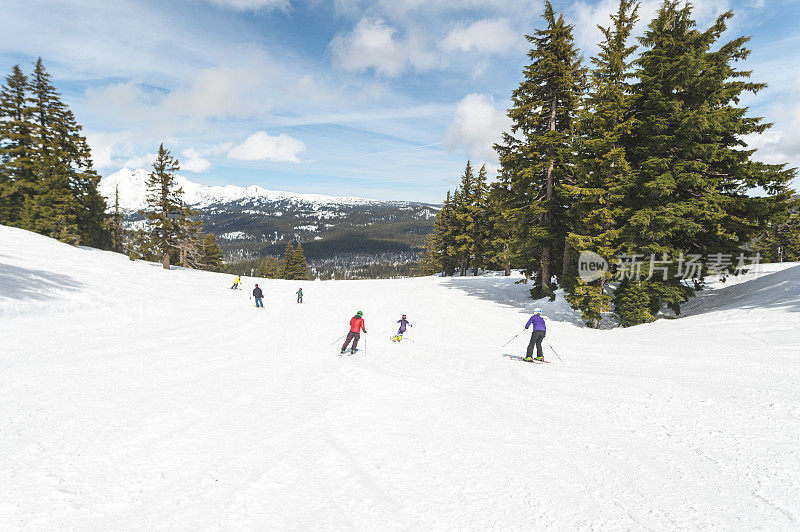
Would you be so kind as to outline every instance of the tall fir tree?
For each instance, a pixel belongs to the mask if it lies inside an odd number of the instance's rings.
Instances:
[[[486,254],[487,261],[504,271],[504,276],[510,276],[512,264],[519,259],[514,234],[513,216],[508,209],[510,195],[508,190],[502,183],[494,182],[488,189],[486,201],[486,225],[487,229]]]
[[[24,76],[18,66],[13,69],[0,96],[0,193],[0,220],[71,243],[107,248],[111,244],[105,217],[106,203],[98,191],[99,176],[93,171],[90,149],[73,114],[62,101],[40,57],[29,80]]]
[[[223,261],[223,254],[218,244],[216,236],[211,233],[207,233],[203,236],[202,247],[202,257],[201,261],[202,265],[202,269],[214,272],[221,272],[224,266]]]
[[[307,262],[302,245],[299,241],[294,250],[291,271],[291,279],[296,280],[307,280],[310,278],[308,265]]]
[[[442,209],[437,215],[434,225],[434,233],[436,236],[436,243],[443,275],[452,275],[455,270],[457,260],[452,250],[455,248],[455,236],[457,228],[455,224],[454,207],[454,199],[450,191],[448,190]]]
[[[204,235],[202,232],[202,220],[198,218],[198,211],[192,208],[181,199],[181,206],[180,213],[174,220],[176,234],[174,247],[178,253],[178,258],[179,262],[182,267],[203,268],[203,243]]]
[[[10,75],[6,76],[6,82],[0,89],[0,223],[14,225],[19,224],[25,197],[33,194],[36,189],[36,180],[33,168],[33,136],[31,118],[32,111],[28,104],[29,81],[19,65],[15,65]]]
[[[450,221],[451,226],[454,236],[450,250],[450,254],[456,258],[460,275],[465,277],[471,261],[471,253],[474,247],[470,228],[474,225],[472,205],[474,194],[475,177],[470,163],[468,160],[459,186],[454,195],[454,207]]]
[[[525,37],[533,45],[528,54],[531,63],[524,68],[522,81],[512,95],[513,107],[507,112],[512,121],[511,131],[503,134],[502,143],[494,145],[501,163],[500,181],[511,192],[506,210],[515,224],[515,234],[522,256],[526,257],[525,274],[532,275],[539,270],[533,295],[538,297],[551,293],[551,276],[562,263],[565,250],[569,204],[565,185],[571,181],[575,162],[574,125],[585,81],[585,72],[580,54],[574,43],[573,26],[565,22],[562,15],[557,16],[550,2],[546,1],[544,14],[545,28]]]
[[[178,220],[185,214],[182,198],[183,190],[175,185],[175,176],[180,167],[179,163],[161,143],[159,147],[156,159],[152,166],[153,170],[149,174],[146,184],[147,190],[147,208],[140,213],[147,218],[153,242],[156,246],[162,264],[165,269],[170,269],[170,257],[177,244],[180,237],[180,229]]]
[[[604,37],[598,55],[591,60],[593,65],[589,77],[590,88],[581,110],[578,129],[580,133],[579,153],[575,183],[565,187],[572,198],[572,224],[568,237],[569,246],[576,251],[591,251],[611,261],[619,253],[619,228],[625,213],[625,188],[629,181],[631,169],[621,140],[632,131],[631,107],[633,96],[630,84],[632,56],[637,47],[628,43],[637,18],[638,3],[633,0],[620,0],[616,14],[611,15],[612,25],[607,27],[598,26]],[[576,278],[564,279],[568,292],[567,299],[582,315],[590,327],[597,328],[604,313],[611,310],[611,296],[605,286],[613,274],[609,271],[599,279],[589,282]]]
[[[283,261],[275,257],[267,256],[260,261],[257,270],[256,275],[259,277],[273,279],[278,279],[283,278],[283,272],[284,268]]]
[[[292,242],[288,242],[285,248],[282,263],[282,271],[281,278],[286,279],[292,279],[292,275],[294,266],[295,254],[295,250],[294,246]]]
[[[794,198],[788,210],[774,217],[768,221],[754,240],[752,251],[759,254],[762,261],[771,262],[795,262],[800,261],[800,198]]]
[[[665,256],[674,261],[681,254],[736,254],[752,237],[762,222],[785,210],[790,193],[788,185],[795,172],[784,165],[771,165],[751,160],[754,150],[746,146],[743,135],[765,132],[771,126],[760,118],[747,116],[747,108],[738,105],[744,93],[756,93],[766,86],[749,80],[751,72],[737,69],[735,63],[746,59],[750,52],[745,46],[750,38],[742,37],[718,44],[733,13],[725,12],[705,31],[696,30],[691,5],[674,0],[667,0],[661,6],[640,42],[646,49],[637,61],[634,110],[634,129],[624,144],[634,177],[625,199],[632,211],[621,229],[621,236],[629,252],[658,260]],[[676,278],[674,269],[667,280],[651,280],[643,285],[650,298],[651,313],[665,305],[677,312],[692,292]],[[753,197],[750,193],[757,186],[767,193],[762,197]]]
[[[124,241],[123,217],[120,211],[119,190],[119,183],[115,187],[115,195],[114,200],[113,213],[109,218],[109,230],[112,241],[112,250],[119,253],[123,253]]]
[[[469,215],[466,230],[469,236],[469,254],[472,261],[473,275],[477,276],[479,268],[485,268],[489,236],[488,231],[488,191],[486,165],[482,165],[474,179],[471,192],[471,196],[468,208]]]

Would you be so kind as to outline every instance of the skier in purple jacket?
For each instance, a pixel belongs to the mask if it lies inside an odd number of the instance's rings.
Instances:
[[[535,308],[533,314],[526,324],[525,328],[526,330],[531,326],[533,326],[531,339],[527,349],[525,360],[528,361],[536,360],[544,362],[542,346],[542,342],[546,334],[546,327],[545,322],[542,316],[542,310],[539,308]],[[533,351],[535,345],[538,354],[535,358],[531,358]]]

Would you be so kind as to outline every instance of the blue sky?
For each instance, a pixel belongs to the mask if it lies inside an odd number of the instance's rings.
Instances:
[[[181,159],[184,175],[202,184],[255,184],[281,190],[438,202],[457,181],[467,159],[496,167],[491,145],[508,123],[504,113],[526,60],[524,35],[540,24],[541,2],[517,0],[74,0],[0,0],[4,31],[0,33],[0,68],[4,74],[17,62],[29,70],[36,56],[42,56],[65,98],[85,128],[99,172],[105,176],[123,167],[146,167],[161,140]],[[697,19],[703,26],[727,8],[736,11],[728,36],[752,35],[753,54],[747,64],[756,80],[769,82],[770,88],[744,102],[776,125],[768,134],[747,140],[760,149],[760,159],[800,166],[800,25],[800,1],[699,0],[695,2]],[[595,24],[606,24],[616,0],[553,2],[576,26],[577,40],[587,57],[594,53],[598,35]],[[659,3],[655,0],[642,2],[643,28]]]

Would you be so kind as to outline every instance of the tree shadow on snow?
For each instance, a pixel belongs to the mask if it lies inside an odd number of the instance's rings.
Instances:
[[[547,319],[564,322],[572,323],[583,326],[584,322],[579,315],[560,294],[552,302],[548,299],[532,300],[530,294],[531,284],[515,284],[520,279],[513,277],[445,277],[442,286],[463,291],[468,295],[517,309],[523,314],[529,315],[535,307],[541,307]]]
[[[0,263],[0,296],[21,300],[46,300],[52,298],[52,291],[75,291],[83,285],[71,277],[56,273],[30,268],[26,268]]]

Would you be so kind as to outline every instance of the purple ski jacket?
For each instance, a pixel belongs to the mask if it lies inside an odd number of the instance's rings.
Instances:
[[[528,329],[529,326],[533,325],[533,331],[546,331],[546,327],[544,319],[539,314],[532,316],[528,321],[524,329]]]

